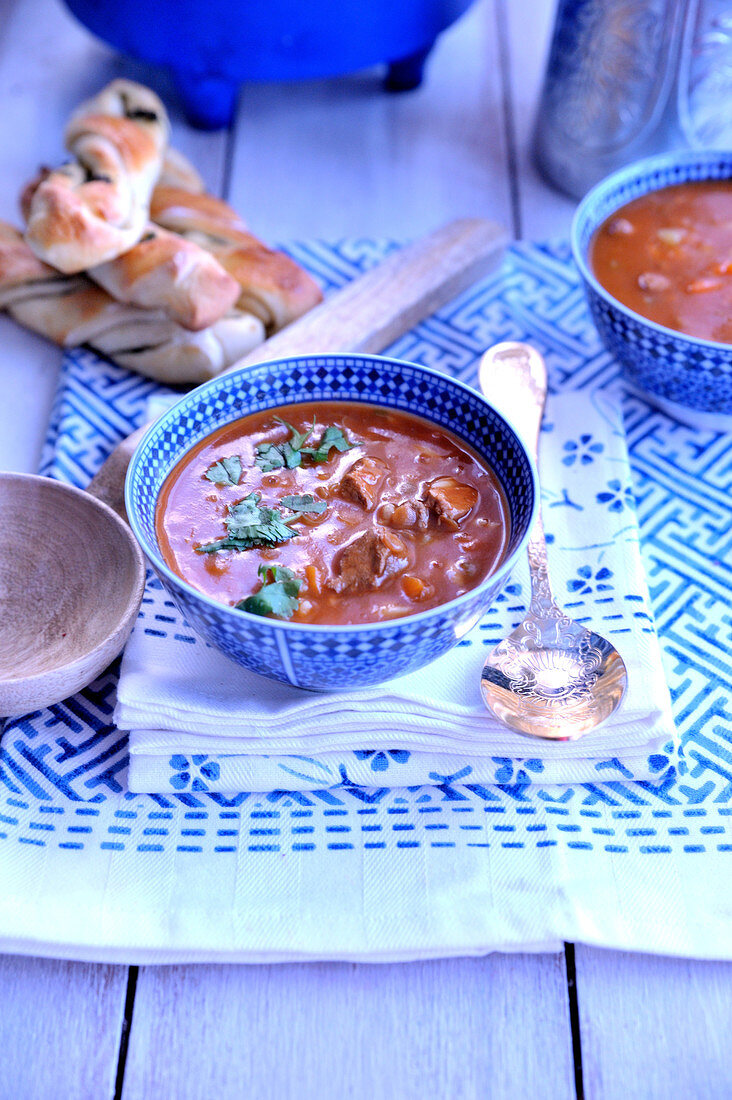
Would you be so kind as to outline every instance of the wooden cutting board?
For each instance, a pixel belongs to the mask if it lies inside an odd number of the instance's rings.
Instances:
[[[329,296],[317,307],[270,338],[228,370],[291,356],[346,352],[377,353],[496,267],[500,261],[508,238],[506,231],[495,223],[484,219],[466,218],[449,222],[432,233],[393,253],[375,267]],[[130,459],[146,430],[146,425],[130,435],[114,449],[86,490],[110,506],[125,519],[124,482]]]

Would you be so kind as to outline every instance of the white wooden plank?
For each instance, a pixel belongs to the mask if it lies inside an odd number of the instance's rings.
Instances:
[[[518,194],[520,234],[523,238],[536,240],[567,235],[576,203],[547,185],[532,162],[532,146],[537,107],[554,20],[555,4],[551,2],[538,3],[534,0],[497,0],[498,27],[507,43],[506,69],[508,74],[507,107],[513,130],[512,162]]]
[[[217,966],[142,968],[139,975],[122,1100],[144,1100],[153,1095],[175,1096],[177,1100],[267,1095],[281,1100],[347,1096],[352,1100],[417,1100],[427,1094],[451,1099],[489,1097],[493,1100],[533,1096],[566,1100],[574,1095],[573,1074],[563,956],[494,956],[478,959],[459,959],[401,965],[285,964],[270,966]]]
[[[259,235],[272,242],[306,238],[375,237],[414,238],[457,216],[488,216],[511,227],[495,31],[491,0],[479,0],[467,14],[441,36],[427,64],[426,80],[417,91],[393,95],[382,92],[383,70],[375,69],[327,81],[244,86],[240,102],[230,198]]]
[[[113,1096],[127,985],[127,968],[122,966],[96,965],[0,955],[0,1096],[9,1100],[44,1100],[57,1097],[69,1100],[102,1100]]]
[[[575,950],[584,1084],[586,1100],[624,1100],[628,1097],[642,1096],[644,1100],[661,1100],[670,1096],[688,1097],[697,1100],[726,1100],[732,1093],[732,1059],[730,1043],[732,1024],[732,964],[638,955],[578,946]]]

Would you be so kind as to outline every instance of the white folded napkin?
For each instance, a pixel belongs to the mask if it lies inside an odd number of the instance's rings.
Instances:
[[[237,666],[194,635],[157,579],[149,582],[141,614],[123,657],[115,719],[120,728],[130,730],[129,788],[134,792],[303,790],[342,785],[354,787],[412,786],[450,782],[516,785],[650,779],[666,766],[674,731],[658,641],[652,621],[642,566],[626,448],[619,411],[600,394],[583,391],[550,398],[542,436],[541,459],[543,511],[548,538],[551,576],[557,600],[572,616],[606,636],[619,649],[628,669],[629,687],[622,707],[606,724],[577,742],[547,742],[513,733],[485,711],[479,691],[480,671],[487,652],[523,618],[529,597],[528,569],[522,560],[503,593],[478,626],[451,652],[419,671],[366,690],[317,695],[266,679]]]

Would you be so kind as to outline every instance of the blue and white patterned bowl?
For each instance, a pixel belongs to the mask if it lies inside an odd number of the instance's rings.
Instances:
[[[581,275],[593,320],[606,347],[621,363],[629,380],[669,411],[674,412],[692,410],[698,413],[732,415],[732,345],[696,338],[665,327],[645,318],[617,301],[599,284],[588,263],[588,252],[592,236],[606,218],[624,204],[648,192],[670,185],[691,181],[732,178],[732,152],[686,150],[651,157],[632,164],[610,175],[590,190],[579,205],[574,217],[571,234],[573,254]]]
[[[454,646],[478,620],[503,588],[518,557],[524,551],[537,506],[538,492],[535,469],[516,433],[482,396],[458,381],[427,368],[382,357],[363,355],[324,355],[280,360],[228,373],[190,392],[153,424],[132,458],[126,481],[126,506],[131,526],[153,568],[196,632],[232,659],[265,676],[314,690],[339,690],[373,685],[423,666]],[[164,564],[155,535],[155,506],[166,475],[189,449],[216,429],[250,413],[294,402],[344,400],[381,405],[413,413],[451,430],[476,450],[497,474],[509,503],[511,528],[507,557],[500,569],[474,589],[445,604],[401,619],[358,626],[329,626],[291,623],[252,615],[218,603],[179,578]]]

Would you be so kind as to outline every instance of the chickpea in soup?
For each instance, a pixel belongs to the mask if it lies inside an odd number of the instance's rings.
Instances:
[[[690,182],[669,186],[642,196],[619,208],[596,232],[590,247],[590,265],[600,284],[619,302],[652,321],[690,336],[725,343],[732,343],[732,180]]]
[[[174,572],[210,597],[243,610],[304,623],[361,624],[404,616],[441,604],[475,587],[502,564],[510,531],[507,501],[496,477],[467,446],[450,433],[410,414],[352,402],[301,403],[251,415],[215,431],[181,459],[163,484],[156,510],[156,530],[162,557]]]

